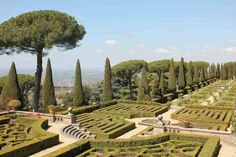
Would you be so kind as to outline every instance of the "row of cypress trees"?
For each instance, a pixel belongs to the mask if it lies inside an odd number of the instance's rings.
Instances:
[[[217,67],[213,64],[208,67],[195,65],[194,68],[191,61],[186,65],[182,57],[180,62],[178,76],[176,76],[176,71],[173,58],[170,62],[168,78],[168,82],[167,91],[171,93],[175,93],[177,89],[182,90],[193,87],[195,85],[202,84],[207,81],[216,78],[224,80],[231,78],[236,76],[236,64],[235,62],[224,64],[217,64]],[[18,81],[16,67],[13,61],[7,79],[2,90],[1,97],[1,106],[5,105],[11,100],[22,100],[22,98]],[[50,59],[48,59],[45,78],[42,89],[42,102],[44,109],[49,105],[57,105],[55,94],[53,80],[51,64]],[[84,102],[84,93],[82,83],[81,69],[79,60],[77,60],[75,72],[75,77],[73,93],[73,106],[82,106]],[[103,87],[102,101],[106,102],[112,100],[113,96],[112,83],[112,75],[110,61],[106,57],[104,74]],[[148,68],[147,64],[144,64],[141,74],[141,78],[139,83],[137,100],[148,100],[150,91],[148,83]],[[158,80],[157,76],[154,78],[151,91],[151,95],[154,96],[159,93],[163,97],[165,89],[164,86],[164,74],[162,71]]]
[[[194,87],[202,86],[211,82],[215,79],[223,79],[221,80],[229,79],[236,75],[236,62],[224,64],[222,64],[221,67],[219,63],[216,67],[215,64],[211,64],[209,67],[200,65],[202,66],[197,65],[193,66],[191,60],[189,63],[185,63],[183,58],[181,58],[181,60],[179,64],[178,72],[178,76],[175,75],[177,75],[173,59],[172,58],[169,65],[168,82],[167,89],[164,88],[164,75],[162,71],[160,77],[159,75],[159,80],[155,76],[152,85],[152,89],[151,93],[152,97],[157,96],[159,92],[160,96],[163,96],[165,90],[169,93],[176,93],[177,90],[182,91],[190,89]],[[147,65],[144,65],[142,70],[140,82],[139,83],[137,100],[147,100],[150,98],[149,95],[147,73]]]
[[[10,69],[8,76],[1,93],[1,106],[5,105],[11,100],[20,100],[20,102],[22,97],[21,94],[20,89],[18,81],[16,67],[15,68],[15,63],[13,62]],[[50,105],[55,105],[57,104],[54,87],[52,70],[51,63],[50,59],[48,59],[47,64],[45,77],[42,88],[42,96],[41,100],[42,102],[43,108],[47,108]],[[82,78],[81,71],[80,62],[81,61],[77,60],[75,72],[75,78],[73,92],[73,105],[76,106],[82,106],[84,102],[84,93],[82,83]],[[112,76],[111,71],[111,67],[109,59],[107,57],[105,64],[105,68],[103,86],[103,102],[112,100],[113,96],[111,78]]]

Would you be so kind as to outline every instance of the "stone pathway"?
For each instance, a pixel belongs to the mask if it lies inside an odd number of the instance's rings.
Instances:
[[[60,143],[59,144],[49,148],[41,151],[37,153],[30,156],[31,157],[40,157],[47,154],[52,152],[56,150],[64,147],[77,141],[78,141],[78,139],[70,138],[72,137],[64,136],[64,135],[60,133],[61,128],[65,127],[67,125],[65,124],[53,123],[53,125],[51,124],[48,125],[50,126],[47,131],[54,133],[59,134],[59,139]]]

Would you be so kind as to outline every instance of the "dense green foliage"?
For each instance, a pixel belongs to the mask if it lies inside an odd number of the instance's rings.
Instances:
[[[78,59],[77,62],[75,72],[75,79],[74,83],[73,96],[73,106],[79,106],[83,105],[84,101],[84,95],[82,83],[81,71],[80,62]]]
[[[176,75],[174,65],[174,63],[173,58],[170,62],[169,74],[168,85],[168,91],[171,92],[175,92],[176,90]]]
[[[195,66],[194,69],[194,83],[197,84],[199,83],[199,70],[197,66]]]
[[[191,87],[193,83],[193,79],[192,68],[192,61],[190,61],[188,65],[187,72],[187,86],[190,86]]]
[[[48,106],[51,105],[55,105],[57,104],[55,96],[54,86],[53,81],[52,71],[50,59],[48,59],[47,64],[45,79],[43,85],[42,101],[43,107],[47,109]]]
[[[202,84],[205,80],[204,72],[204,68],[202,67],[200,70],[200,81]]]
[[[138,93],[137,100],[139,101],[143,101],[148,99],[149,95],[149,89],[147,75],[147,64],[145,64],[142,69],[141,78],[139,82]]]
[[[120,63],[112,67],[112,73],[114,76],[115,77],[119,78],[119,81],[122,86],[128,86],[129,94],[129,98],[132,99],[133,99],[133,92],[134,92],[132,79],[135,74],[139,73],[145,63],[145,61],[143,60],[129,60]]]
[[[20,89],[17,75],[16,68],[14,62],[13,62],[11,66],[10,70],[8,74],[7,80],[5,82],[1,93],[0,108],[5,109],[5,108],[7,104],[10,100],[18,100],[22,101],[22,98]]]
[[[184,60],[185,59],[181,58],[180,67],[179,65],[179,70],[178,85],[179,90],[180,89],[184,89],[186,85],[185,69],[184,64]]]
[[[159,81],[157,76],[154,76],[154,79],[152,83],[152,89],[151,94],[152,98],[154,98],[158,95],[158,91]]]
[[[41,84],[42,70],[42,57],[48,53],[48,50],[56,46],[61,48],[70,49],[74,48],[79,45],[79,41],[83,39],[83,37],[86,33],[83,26],[78,24],[76,20],[72,17],[64,13],[52,10],[41,10],[39,11],[35,11],[22,14],[16,17],[11,18],[0,25],[0,49],[2,50],[0,53],[6,54],[10,54],[14,52],[20,53],[24,52],[33,54],[37,56],[37,66],[34,91],[33,104],[34,109],[37,111],[39,106],[39,101]]]
[[[21,92],[23,105],[25,105],[29,104],[29,100],[28,95],[30,90],[34,87],[35,77],[30,75],[22,74],[17,74],[19,85]],[[7,79],[7,76],[2,76],[4,77],[0,77],[0,94],[2,89],[3,88],[4,84]]]
[[[161,72],[160,83],[160,95],[163,96],[164,94],[164,76],[163,72]]]
[[[112,100],[113,96],[112,86],[111,79],[112,75],[111,77],[111,69],[110,62],[108,58],[106,58],[105,67],[104,75],[103,88],[103,102]]]

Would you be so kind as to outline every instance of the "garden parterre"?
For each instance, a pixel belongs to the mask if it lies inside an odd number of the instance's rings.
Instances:
[[[231,117],[232,119],[233,111],[231,110],[221,109],[218,107],[211,106],[207,107],[198,105],[194,105],[190,106],[185,106],[185,107],[178,110],[171,115],[171,118],[179,120],[186,119],[190,122],[192,127],[203,128],[207,129],[220,130],[226,130],[230,123]]]
[[[135,128],[135,124],[130,122],[125,121],[123,117],[114,116],[110,115],[104,115],[89,113],[85,113],[83,114],[77,115],[76,120],[80,127],[85,128],[90,131],[98,137],[96,138],[115,138]]]
[[[219,148],[219,137],[198,136],[178,134],[159,134],[159,135],[143,138],[138,138],[123,140],[86,140],[75,143],[56,151],[46,155],[48,157],[56,156],[59,157],[73,156],[80,157],[104,157],[102,156],[111,157],[137,157],[141,156],[148,157],[152,156],[159,157],[167,156],[172,157],[194,157],[198,156],[203,157],[215,157],[218,152]]]
[[[59,143],[59,136],[48,132],[43,129],[47,127],[48,123],[49,122],[45,119],[37,118],[25,117],[21,115],[12,114],[10,115],[11,116],[7,115],[0,116],[0,156],[3,157],[15,156],[20,157],[27,156],[31,154],[35,153],[41,150],[52,146]]]
[[[122,102],[115,105],[110,106],[94,111],[94,113],[101,114],[110,114],[120,116],[122,116],[126,118],[146,117],[151,117],[156,116],[165,112],[168,110],[168,106],[160,105],[147,105],[132,103],[122,103]]]

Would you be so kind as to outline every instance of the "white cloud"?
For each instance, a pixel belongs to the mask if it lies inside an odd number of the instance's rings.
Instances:
[[[117,40],[111,39],[110,40],[106,40],[105,43],[109,45],[113,45],[117,43]]]
[[[155,51],[153,52],[160,53],[169,53],[170,51],[170,49],[164,48],[158,48],[153,50]]]
[[[224,49],[226,50],[224,51],[228,52],[232,52],[236,53],[236,47],[229,47]]]

